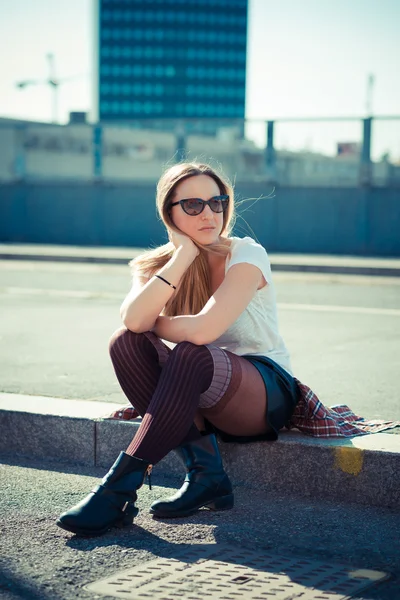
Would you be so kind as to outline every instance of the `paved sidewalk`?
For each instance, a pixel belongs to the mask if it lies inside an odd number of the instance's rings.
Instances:
[[[272,267],[275,271],[321,273],[354,274],[384,276],[400,276],[400,258],[392,258],[362,257],[350,256],[269,253]],[[0,260],[32,260],[72,262],[87,262],[115,264],[127,264],[129,260],[142,253],[146,249],[133,247],[129,248],[123,247],[93,247],[81,246],[2,243],[0,247]]]

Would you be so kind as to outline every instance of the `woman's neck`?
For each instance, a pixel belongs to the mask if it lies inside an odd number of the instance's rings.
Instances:
[[[222,256],[219,254],[215,254],[211,252],[207,252],[207,261],[210,268],[211,272],[217,272],[224,269],[226,261],[226,256]],[[220,242],[230,247],[230,242],[225,239],[221,239]]]

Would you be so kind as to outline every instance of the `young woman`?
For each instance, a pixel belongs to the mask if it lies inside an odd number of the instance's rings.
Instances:
[[[100,484],[76,506],[61,515],[57,522],[60,527],[77,534],[94,535],[102,534],[113,525],[130,524],[139,510],[135,507],[136,494],[152,466],[174,449],[185,463],[187,474],[183,487],[174,496],[152,504],[151,511],[155,516],[169,517],[186,516],[203,507],[218,510],[231,509],[234,501],[232,487],[223,467],[215,435],[219,434],[224,441],[276,440],[280,429],[289,422],[299,399],[299,385],[292,375],[289,355],[278,329],[276,304],[269,260],[265,249],[249,237],[230,237],[235,215],[233,189],[227,180],[207,164],[181,163],[167,170],[160,179],[157,188],[157,209],[169,235],[169,243],[145,253],[132,262],[134,279],[132,288],[120,307],[123,326],[110,339],[110,353],[117,378],[128,399],[142,417],[140,427],[126,451],[121,453]]]

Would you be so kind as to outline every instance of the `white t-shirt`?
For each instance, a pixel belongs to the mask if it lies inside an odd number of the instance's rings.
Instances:
[[[256,291],[251,301],[233,324],[216,340],[212,344],[232,352],[238,355],[252,354],[268,356],[291,374],[292,372],[289,353],[279,332],[275,292],[269,258],[265,248],[249,237],[240,238],[231,237],[231,254],[226,258],[225,273],[234,265],[240,263],[247,263],[255,265],[260,269],[268,285]]]
[[[251,237],[240,238],[236,237],[231,237],[230,255],[227,256],[225,267],[225,274],[234,264],[245,263],[256,265],[261,271],[268,285],[256,291],[251,301],[233,324],[217,339],[211,344],[239,355],[251,354],[268,356],[292,375],[292,371],[289,353],[279,332],[278,323],[275,291],[272,276],[270,262],[266,251],[263,246],[254,241]],[[162,341],[172,350],[176,344],[167,340]],[[133,286],[139,288],[139,284],[134,277]]]

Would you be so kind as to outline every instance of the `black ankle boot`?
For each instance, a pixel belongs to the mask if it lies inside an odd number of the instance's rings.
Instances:
[[[174,449],[186,465],[187,475],[184,483],[180,490],[172,497],[154,502],[151,507],[150,512],[157,517],[183,517],[192,514],[203,507],[213,510],[227,510],[233,507],[234,501],[232,486],[224,470],[215,434],[211,434]]]
[[[60,516],[56,523],[59,527],[79,535],[100,535],[106,532],[111,526],[123,526],[131,524],[138,511],[134,504],[137,498],[136,490],[142,486],[146,475],[151,469],[150,465],[145,461],[121,452],[117,460],[103,479],[101,484],[92,490],[82,501]]]

